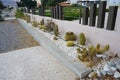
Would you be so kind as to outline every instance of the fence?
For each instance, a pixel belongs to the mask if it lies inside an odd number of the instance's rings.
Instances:
[[[90,5],[89,3],[90,6],[86,6],[82,7],[82,10],[79,8],[78,9],[78,14],[77,12],[78,16],[76,17],[79,17],[79,23],[84,25],[88,25],[94,27],[96,22],[97,6],[99,6],[98,9],[98,13],[97,24],[97,28],[104,28],[105,26],[104,27],[105,18],[106,6],[107,2],[106,1],[102,1],[98,4],[99,3],[93,3],[93,1]],[[114,30],[115,28],[115,23],[117,14],[118,6],[111,6],[109,7],[109,11],[108,18],[106,28],[108,30]],[[61,5],[57,5],[55,6],[50,8],[50,13],[52,18],[63,20],[65,17],[63,16],[65,16],[67,11],[66,10],[67,7],[59,6]],[[40,8],[39,6],[39,15],[41,16],[45,16],[45,9],[42,5]],[[35,14],[35,8],[32,8],[32,14]],[[72,9],[71,10],[73,13]],[[82,13],[80,12],[82,11]],[[67,17],[69,17],[68,15]],[[29,13],[29,10],[28,11]]]

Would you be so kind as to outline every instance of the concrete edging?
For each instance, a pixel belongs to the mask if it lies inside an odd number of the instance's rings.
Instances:
[[[81,78],[85,77],[91,70],[84,65],[80,62],[76,61],[76,62],[68,56],[66,55],[64,51],[63,51],[59,48],[58,47],[55,43],[50,40],[37,31],[38,30],[27,23],[20,19],[18,19],[18,22],[27,30],[29,34],[33,36],[33,37],[39,44],[45,48],[54,56],[60,61],[67,67],[72,71],[78,76]]]

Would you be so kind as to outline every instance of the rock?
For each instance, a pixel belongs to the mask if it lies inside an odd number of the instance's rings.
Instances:
[[[106,55],[100,54],[95,55],[99,58],[106,58]]]
[[[103,68],[105,70],[103,71],[110,72],[111,70],[108,64],[105,64]]]
[[[92,78],[95,77],[93,78],[97,77],[97,73],[96,72],[93,72],[89,73],[88,77],[91,78]]]
[[[96,72],[98,77],[101,77],[102,76],[100,70],[97,70]]]
[[[103,68],[104,70],[107,74],[112,75],[114,74],[114,70],[113,72],[112,70],[108,64],[106,64],[106,66],[105,64]]]
[[[120,74],[117,70],[114,74],[114,78],[120,78]]]
[[[102,75],[106,75],[106,73],[102,68],[101,71]]]
[[[119,70],[120,70],[120,64],[115,66],[117,67],[116,68]]]

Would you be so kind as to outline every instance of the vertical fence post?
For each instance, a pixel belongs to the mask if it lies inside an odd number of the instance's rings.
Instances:
[[[39,7],[39,14],[41,17],[41,7]]]
[[[54,9],[55,13],[55,20],[57,17],[57,12],[56,5]]]
[[[62,20],[64,19],[63,8],[63,7],[59,5],[59,19]]]
[[[98,20],[97,23],[97,27],[100,28],[104,28],[104,23],[105,17],[106,7],[106,3],[108,2],[105,1],[101,1],[99,5]]]
[[[55,8],[51,7],[51,17],[54,18],[54,9]]]
[[[87,7],[83,7],[83,25],[88,25],[88,20],[89,12],[89,8]]]
[[[33,6],[32,10],[32,14],[35,14],[35,8]]]
[[[109,13],[107,23],[107,30],[114,30],[115,26],[116,18],[117,14],[118,6],[110,6],[109,11]]]
[[[56,18],[59,19],[59,5],[56,5]]]
[[[90,19],[89,26],[95,26],[96,18],[96,10],[97,4],[93,4],[95,3],[91,4],[90,11]]]
[[[30,10],[28,6],[27,9],[27,13],[30,13]]]

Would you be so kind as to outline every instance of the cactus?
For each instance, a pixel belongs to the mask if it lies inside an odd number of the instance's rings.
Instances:
[[[78,42],[82,45],[85,45],[86,39],[85,35],[83,34],[85,33],[80,33],[79,37],[80,35],[80,42]]]
[[[67,44],[65,44],[69,47],[70,47],[74,46],[74,42],[72,41],[67,41]]]
[[[37,20],[36,22],[34,17],[32,24],[32,26],[37,27],[38,25]]]
[[[97,53],[100,54],[101,54],[109,50],[109,45],[106,45],[104,48],[100,49],[100,45],[98,44],[97,44],[96,48],[95,48]],[[97,46],[99,45],[99,47]]]
[[[53,31],[55,36],[58,36],[59,32],[58,30],[58,26],[56,25],[53,26]]]
[[[66,41],[75,41],[76,39],[76,37],[74,33],[72,32],[66,32],[65,37],[64,37]]]
[[[81,49],[79,48],[76,49],[76,50],[79,55],[81,53]]]
[[[52,20],[47,20],[47,24],[45,25],[46,29],[46,31],[52,32],[53,30],[53,26],[55,26],[55,24],[56,23],[52,22]]]
[[[44,18],[40,21],[40,25],[44,25]]]

